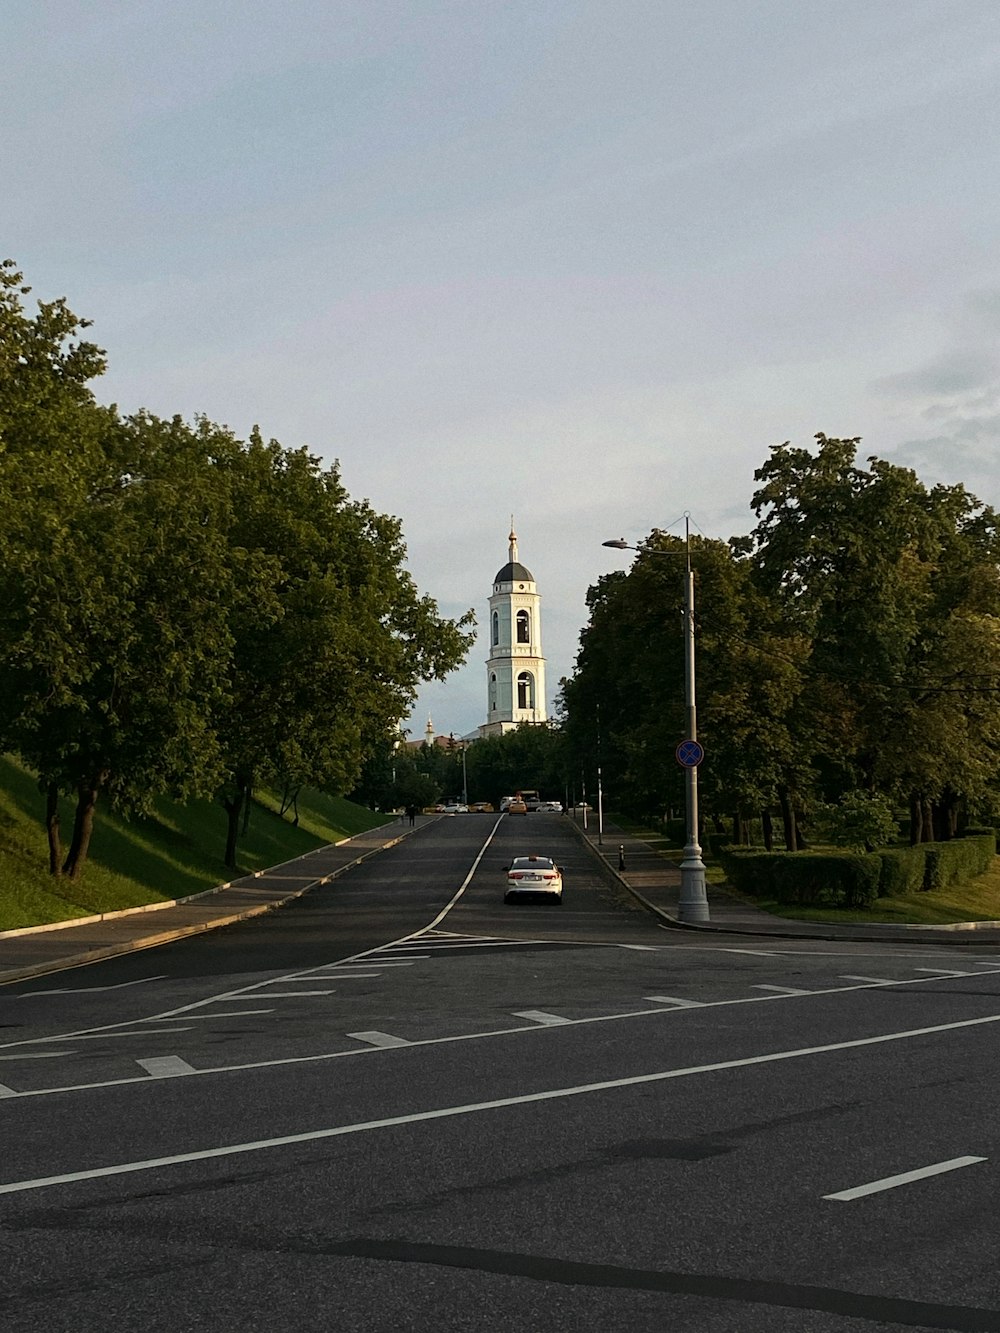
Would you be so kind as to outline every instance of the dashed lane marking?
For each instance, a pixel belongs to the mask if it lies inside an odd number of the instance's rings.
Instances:
[[[886,985],[891,984],[891,979],[879,977],[874,977],[849,974],[840,974],[839,980],[841,979],[874,985]]]
[[[679,997],[663,995],[650,995],[642,997],[646,1000],[656,1003],[668,1004],[677,1007],[704,1007],[704,1002],[696,1001]]]
[[[194,1067],[177,1055],[139,1059],[135,1061],[152,1076],[157,1078],[177,1076],[196,1072]]]
[[[446,1106],[373,1120],[350,1123],[262,1140],[231,1144],[144,1160],[133,1160],[85,1170],[0,1183],[0,1194],[38,1190],[78,1182],[149,1171],[180,1164],[210,1160],[432,1121],[474,1115],[515,1107],[596,1094],[672,1080],[700,1076],[905,1041],[1000,1022],[999,1014],[810,1047],[781,1050],[709,1064],[675,1068],[580,1085],[566,1086],[480,1102]]]
[[[822,1196],[825,1200],[849,1201],[949,1172],[971,1165],[986,1162],[988,1158],[979,1156],[962,1156],[925,1167],[884,1178],[846,1190]]]
[[[371,1046],[387,1049],[411,1045],[409,1041],[390,1034],[375,1030],[346,1033],[347,1036]]]
[[[567,1018],[544,1011],[528,1010],[530,1011],[514,1011],[514,1016],[528,1019],[537,1023],[548,1026],[564,1025],[572,1021]]]

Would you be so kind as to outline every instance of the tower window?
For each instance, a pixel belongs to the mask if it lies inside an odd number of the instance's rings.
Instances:
[[[492,625],[491,638],[492,646],[497,646],[499,643],[499,615],[495,610],[492,615]]]
[[[516,640],[518,644],[530,644],[530,613],[526,610],[518,610],[516,617]]]
[[[490,698],[490,710],[495,712],[497,705],[496,697],[497,689],[497,678],[495,673],[490,673],[490,688],[489,692]]]
[[[524,710],[535,710],[535,687],[533,674],[527,672],[521,672],[517,678],[518,708]]]

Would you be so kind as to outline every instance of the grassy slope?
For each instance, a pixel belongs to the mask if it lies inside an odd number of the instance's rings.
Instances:
[[[990,871],[964,884],[936,891],[919,892],[912,895],[879,898],[871,910],[846,910],[834,908],[812,908],[747,897],[747,902],[774,915],[796,920],[837,923],[854,922],[886,922],[900,924],[943,924],[963,921],[1000,920],[1000,856]],[[644,829],[622,817],[615,815],[615,821],[624,829],[643,839],[667,859],[679,862],[683,853],[654,830]],[[706,863],[706,878],[709,883],[724,884],[724,875],[717,863],[710,861]],[[738,897],[743,897],[726,885],[727,891]]]
[[[167,801],[158,802],[154,817],[126,822],[99,806],[88,862],[78,883],[54,879],[47,874],[47,847],[42,821],[43,799],[31,774],[10,758],[0,758],[0,931],[192,895],[234,877],[222,864],[226,821],[221,807],[211,802],[192,802],[183,806]],[[268,867],[388,820],[348,801],[309,791],[299,799],[299,828],[277,816],[277,801],[267,793],[252,810],[249,833],[240,842],[239,861],[243,872]],[[65,839],[72,829],[72,805],[67,801],[60,812]]]

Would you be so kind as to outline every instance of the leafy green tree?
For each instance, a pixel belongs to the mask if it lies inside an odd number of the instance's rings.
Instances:
[[[324,469],[306,450],[288,450],[254,432],[247,444],[224,458],[236,517],[230,542],[244,567],[267,571],[264,596],[257,588],[256,571],[247,592],[234,601],[230,623],[235,645],[228,697],[216,720],[228,776],[219,793],[228,817],[226,864],[235,865],[240,810],[254,786],[268,778],[346,792],[357,783],[365,756],[392,733],[409,710],[420,681],[443,677],[463,660],[468,648],[471,613],[458,622],[441,618],[432,599],[420,595],[404,566],[405,552],[398,520],[377,513],[365,502],[350,501],[336,466]]]

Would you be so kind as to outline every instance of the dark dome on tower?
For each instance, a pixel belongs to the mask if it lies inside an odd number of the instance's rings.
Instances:
[[[510,582],[534,582],[533,574],[520,562],[509,562],[498,571],[494,579],[495,584]]]

